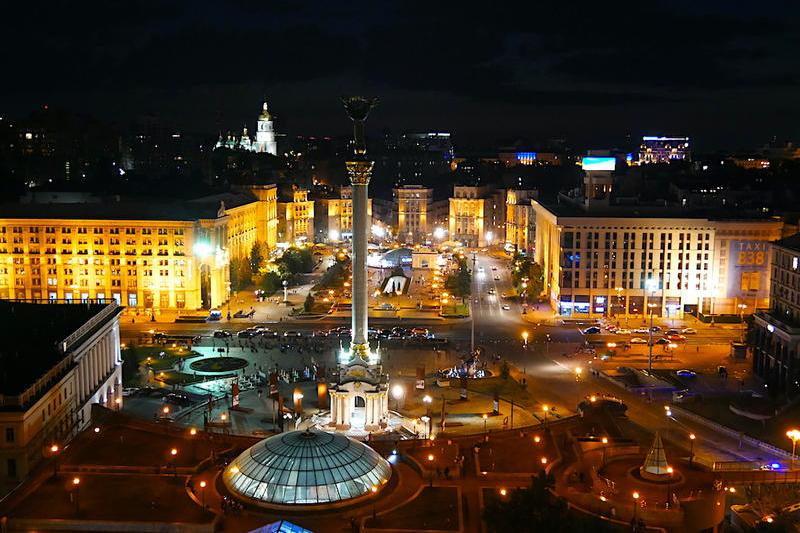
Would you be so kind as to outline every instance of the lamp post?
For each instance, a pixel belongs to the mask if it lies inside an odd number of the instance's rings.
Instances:
[[[485,412],[482,416],[484,425],[484,433],[488,433],[487,428],[488,415]]]
[[[430,408],[432,401],[432,397],[429,395],[425,395],[423,398],[423,402],[426,407],[426,421],[427,435],[425,436],[430,436],[431,430],[431,423]]]
[[[282,284],[283,288],[283,303],[286,304],[288,303],[288,282],[287,280],[283,280]]]
[[[800,438],[800,430],[796,429],[792,429],[786,432],[787,437],[792,440],[792,452],[791,465],[791,469],[794,469],[795,462],[796,456],[796,446],[797,442]]]
[[[696,438],[696,436],[693,432],[689,434],[690,444],[690,452],[689,465],[691,466],[693,461],[694,453],[694,446]]]
[[[81,481],[79,477],[74,477],[72,481],[72,486],[73,488],[72,492],[75,505],[75,511],[76,517],[79,513],[80,509],[79,503],[80,483]]]
[[[392,396],[395,400],[396,404],[396,411],[399,411],[399,402],[404,394],[404,390],[401,384],[395,384],[392,388],[391,392]]]
[[[667,474],[669,475],[669,478],[666,485],[667,489],[666,498],[666,503],[665,507],[668,508],[669,506],[670,494],[671,490],[671,485],[673,477],[674,470],[672,466],[668,466],[666,470],[667,470]]]
[[[427,458],[429,465],[429,487],[433,487],[433,467],[434,455],[430,453],[427,457]]]
[[[201,502],[204,509],[205,507],[205,490],[207,485],[206,481],[200,481],[199,485],[201,490]]]
[[[372,506],[372,519],[375,520],[376,518],[376,506],[377,498],[375,498],[375,494],[376,494],[378,489],[376,485],[372,485],[370,489],[371,492],[373,497]]]
[[[58,464],[60,447],[55,443],[50,446],[49,450],[54,462],[54,476],[56,476],[58,472]]]
[[[526,349],[528,345],[528,343],[529,333],[526,331],[525,330],[522,334],[523,341],[523,345]]]
[[[741,331],[741,342],[744,343],[745,339],[745,323],[743,317],[744,312],[747,307],[747,305],[742,303],[737,305],[739,309],[740,313],[740,322],[742,326]]]
[[[547,426],[547,414],[549,410],[549,406],[547,405],[543,405],[542,408],[544,416],[544,423],[545,429]]]
[[[650,314],[650,325],[648,329],[649,334],[648,351],[648,371],[652,372],[653,346],[653,310],[656,304],[652,303],[648,303],[648,306]]]
[[[603,437],[602,440],[603,447],[602,448],[602,467],[604,468],[606,464],[606,449],[608,442],[609,442],[607,437]]]
[[[637,491],[634,491],[632,495],[634,502],[633,507],[634,505],[633,512],[633,518],[634,528],[638,529],[637,526],[637,522],[638,502],[640,495]]]

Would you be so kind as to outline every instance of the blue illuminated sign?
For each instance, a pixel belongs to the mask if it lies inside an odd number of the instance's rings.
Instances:
[[[607,157],[587,156],[582,159],[582,168],[586,171],[611,171],[615,170],[616,159],[613,157]]]

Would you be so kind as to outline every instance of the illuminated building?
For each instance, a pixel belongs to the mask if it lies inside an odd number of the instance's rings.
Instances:
[[[657,163],[669,163],[673,161],[691,160],[690,137],[643,136],[638,159],[640,164]]]
[[[531,200],[537,198],[537,191],[531,190],[508,189],[506,195],[506,213],[505,236],[506,247],[511,250],[529,253],[533,250],[535,231],[535,214],[531,205]]]
[[[324,198],[315,200],[316,210],[315,220],[317,240],[321,242],[333,242],[352,239],[353,206],[352,201],[352,186],[343,186],[340,190],[340,198]],[[370,226],[372,225],[373,200],[368,198],[367,206]]]
[[[520,151],[507,152],[502,150],[498,155],[499,160],[507,167],[522,166],[558,166],[562,164],[563,158],[560,154],[552,152]]]
[[[268,110],[267,101],[263,101],[262,110],[258,118],[257,123],[256,138],[252,139],[245,124],[241,135],[237,136],[229,133],[224,139],[221,134],[215,147],[236,150],[250,151],[260,153],[268,153],[273,155],[277,155],[277,147],[273,123],[271,115]]]
[[[279,241],[292,244],[308,242],[314,242],[314,201],[308,199],[308,191],[297,187],[293,185],[290,198],[282,198],[278,203],[279,226],[278,230],[279,236]]]
[[[769,276],[767,261],[768,242],[781,236],[782,222],[774,219],[720,219],[661,208],[654,209],[613,206],[606,209],[586,210],[566,204],[548,206],[532,201],[536,218],[535,259],[544,269],[545,290],[553,308],[563,315],[629,314],[644,314],[648,304],[655,304],[653,311],[656,315],[681,316],[681,312],[698,310],[703,313],[734,313],[743,301],[751,311],[766,304],[766,289]]]
[[[765,381],[772,392],[786,391],[790,394],[796,394],[799,388],[800,372],[797,363],[798,351],[800,347],[800,234],[796,234],[771,244],[772,251],[770,264],[772,275],[770,282],[769,301],[769,308],[758,312],[754,316],[754,330],[752,341],[754,373]]]
[[[118,316],[122,309],[113,300],[109,303],[95,301],[85,304],[14,302],[0,301],[0,315],[5,316],[3,342],[0,348],[0,367],[4,368],[0,381],[0,474],[2,492],[15,486],[44,458],[58,454],[77,433],[86,428],[91,423],[91,405],[97,403],[111,409],[120,409],[122,404],[122,383]]]
[[[433,189],[424,187],[420,185],[405,185],[401,187],[393,189],[396,217],[396,225],[398,238],[403,242],[416,243],[423,243],[431,231],[429,224],[429,213],[433,199]]]
[[[256,240],[270,249],[275,248],[277,235],[277,199],[275,185],[249,187],[246,192],[223,194],[180,202],[116,202],[44,204],[4,204],[0,209],[0,298],[78,301],[96,299],[115,299],[120,305],[142,309],[193,309],[217,307],[229,297],[229,259],[236,257],[247,257]]]
[[[500,242],[504,242],[505,238],[504,228],[505,224],[505,216],[503,211],[505,206],[504,191],[495,190],[487,186],[454,186],[453,196],[449,200],[449,227],[450,239],[461,242],[468,247],[482,247]]]

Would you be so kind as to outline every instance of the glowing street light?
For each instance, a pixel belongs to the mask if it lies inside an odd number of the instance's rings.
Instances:
[[[634,501],[633,518],[634,523],[637,523],[637,516],[638,500],[640,497],[640,495],[637,490],[632,493],[632,497]]]
[[[694,444],[696,439],[696,435],[694,433],[690,433],[689,435],[690,443],[690,456],[689,463],[691,467],[694,455]]]
[[[205,509],[205,490],[207,485],[206,481],[202,480],[204,481],[200,481],[199,485],[201,490],[201,499],[202,505]]]
[[[433,485],[433,466],[432,464],[434,460],[434,455],[430,453],[427,457],[427,459],[429,463],[429,486],[432,487]]]
[[[488,416],[485,412],[482,416],[484,424],[484,433],[487,433],[487,426]]]
[[[796,456],[795,451],[796,453],[796,446],[797,442],[800,438],[800,430],[796,429],[792,429],[786,432],[786,436],[792,441],[792,455],[791,468],[794,469],[794,467]]]
[[[398,383],[393,386],[391,390],[392,396],[396,402],[396,410],[399,410],[399,403],[400,399],[404,396],[404,390],[403,386]]]
[[[526,346],[528,345],[528,341],[529,335],[528,331],[524,331],[522,334],[523,342],[524,340],[524,346]]]
[[[547,414],[550,408],[546,404],[542,406],[542,408],[544,415],[544,425],[546,428],[547,424]]]
[[[503,488],[502,487],[499,491],[499,494],[503,497],[505,497],[506,496],[508,492],[507,489]]]

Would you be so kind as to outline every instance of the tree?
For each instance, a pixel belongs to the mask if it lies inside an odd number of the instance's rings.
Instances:
[[[470,296],[471,292],[471,275],[465,259],[458,259],[458,267],[456,271],[448,275],[445,281],[445,286],[454,296],[464,298]]]
[[[608,530],[607,526],[599,520],[579,518],[569,512],[566,501],[554,494],[555,480],[553,475],[541,471],[533,477],[529,488],[512,490],[506,497],[489,499],[485,505],[484,516],[487,526],[487,530],[493,533],[511,531],[524,533],[546,531],[553,533],[603,532]]]
[[[309,292],[304,302],[304,310],[306,313],[310,313],[313,309],[314,304],[315,300],[311,293]]]
[[[122,374],[124,383],[131,383],[137,379],[139,372],[139,366],[138,351],[135,345],[131,345],[122,350]]]
[[[525,292],[530,296],[537,298],[541,295],[544,290],[544,282],[543,269],[539,264],[520,254],[516,254],[512,260],[512,283],[520,294]]]
[[[294,275],[302,273],[307,273],[311,272],[314,266],[314,260],[313,255],[310,250],[306,249],[292,248],[288,248],[278,262],[280,269],[287,274]]]
[[[262,252],[261,244],[257,240],[251,248],[249,261],[252,273],[254,274],[258,273],[262,263],[263,263],[264,259]]]
[[[278,272],[271,270],[262,276],[260,282],[260,287],[268,297],[276,293],[282,286],[282,280]]]
[[[252,272],[250,266],[249,260],[245,258],[235,258],[230,261],[229,267],[230,269],[230,279],[231,287],[235,292],[243,289],[250,285],[252,281]]]

